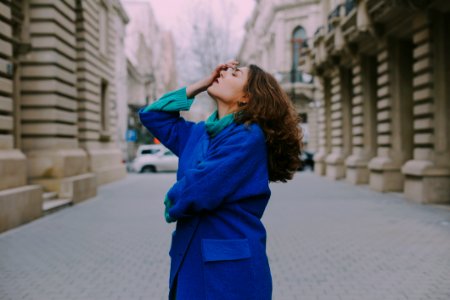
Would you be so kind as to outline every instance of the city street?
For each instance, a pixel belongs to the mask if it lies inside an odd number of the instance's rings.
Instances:
[[[355,186],[349,183],[322,178],[308,172],[297,173],[294,180],[286,184],[272,184],[272,197],[263,219],[268,235],[268,251],[274,283],[273,299],[332,300],[400,300],[405,299],[450,300],[450,207],[419,205],[406,200],[400,194],[390,193],[384,194],[372,191],[365,186]],[[100,300],[105,299],[165,299],[168,292],[169,244],[174,225],[165,223],[163,216],[163,201],[165,193],[175,181],[175,173],[159,174],[128,174],[126,179],[99,187],[97,196],[77,205],[59,211],[0,235],[0,299],[55,299],[59,300],[84,299]]]

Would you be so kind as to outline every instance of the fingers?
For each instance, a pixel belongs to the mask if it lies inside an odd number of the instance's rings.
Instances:
[[[227,66],[235,68],[233,67],[235,67],[240,63],[236,60],[232,59],[233,60],[229,60],[226,64]]]
[[[217,66],[216,70],[217,70],[221,71],[219,70],[225,69],[229,67],[233,68],[237,68],[236,67],[239,63],[238,61],[234,60],[229,60],[228,62],[224,63],[221,64]]]
[[[218,77],[220,76],[222,70],[225,70],[229,68],[236,69],[239,63],[237,60],[231,59],[233,60],[230,60],[225,63],[219,64],[212,73],[211,78],[211,80],[213,80]]]

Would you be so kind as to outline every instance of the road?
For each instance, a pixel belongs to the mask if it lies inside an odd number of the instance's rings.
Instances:
[[[271,184],[272,197],[263,218],[268,234],[268,254],[272,272],[274,287],[273,299],[342,300],[360,299],[369,300],[400,300],[405,299],[450,300],[450,208],[445,206],[427,206],[409,202],[399,194],[374,192],[364,186],[355,186],[342,181],[337,182],[305,172],[299,173],[288,183]],[[166,299],[169,267],[168,249],[173,225],[165,223],[163,216],[163,196],[175,180],[175,173],[163,174],[129,174],[126,179],[99,187],[96,197],[17,228],[0,235],[0,299],[37,299],[42,300],[101,299]]]

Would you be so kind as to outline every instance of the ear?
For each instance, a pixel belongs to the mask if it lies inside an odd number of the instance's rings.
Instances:
[[[243,95],[240,100],[237,101],[240,102],[248,102],[249,100],[249,99],[248,95]]]
[[[247,95],[243,95],[239,101],[238,99],[238,103],[237,101],[239,107],[243,107],[243,106],[247,105],[247,104],[249,101],[249,97]]]

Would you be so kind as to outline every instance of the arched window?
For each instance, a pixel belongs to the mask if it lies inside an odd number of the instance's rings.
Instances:
[[[301,26],[297,26],[294,30],[293,32],[291,41],[292,45],[292,55],[293,53],[292,62],[292,66],[291,73],[292,71],[291,80],[293,82],[301,81],[301,75],[297,70],[298,68],[301,51],[302,47],[307,47],[307,37],[305,29]]]

